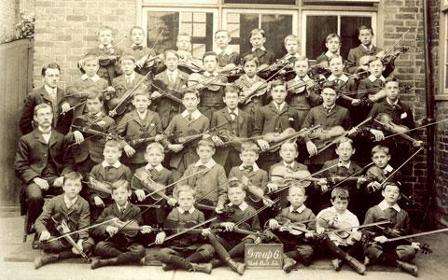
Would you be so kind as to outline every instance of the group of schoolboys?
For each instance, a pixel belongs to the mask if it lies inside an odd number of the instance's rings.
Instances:
[[[339,54],[342,39],[336,34],[327,35],[326,42],[327,51],[316,59],[324,71],[324,81],[317,80],[307,58],[300,55],[298,37],[290,34],[285,39],[288,61],[280,69],[274,68],[274,54],[265,47],[266,38],[263,30],[255,29],[250,34],[251,50],[241,56],[230,48],[230,33],[224,30],[216,31],[217,52],[205,52],[201,61],[191,56],[191,36],[179,33],[177,50],[167,50],[158,56],[144,44],[144,29],[134,26],[130,32],[131,44],[124,50],[114,45],[112,28],[104,27],[98,31],[98,46],[87,53],[79,63],[82,74],[79,80],[65,90],[58,87],[61,68],[54,62],[41,69],[44,85],[27,97],[20,124],[23,135],[19,140],[15,166],[16,173],[22,182],[21,200],[27,217],[27,232],[36,231],[33,247],[43,249],[46,253],[35,261],[35,268],[66,258],[82,255],[95,256],[90,268],[131,263],[144,264],[151,256],[145,256],[145,246],[162,246],[152,257],[162,262],[164,270],[180,269],[210,273],[213,267],[227,265],[239,274],[244,272],[244,246],[249,243],[278,242],[284,244],[283,269],[288,273],[299,264],[310,265],[317,250],[329,253],[336,271],[345,263],[362,275],[369,263],[381,263],[398,267],[417,276],[417,267],[410,262],[419,247],[416,243],[389,243],[387,239],[408,233],[410,225],[408,213],[397,204],[402,186],[394,169],[399,163],[396,141],[382,142],[384,134],[379,125],[352,128],[368,116],[374,118],[383,113],[388,113],[396,124],[414,128],[412,112],[399,98],[399,81],[382,75],[386,67],[372,42],[373,30],[364,26],[359,29],[360,45],[349,53],[347,63]],[[352,158],[358,150],[371,150],[372,164],[363,156],[357,159],[364,167],[357,165]],[[275,73],[284,73],[289,66],[295,74],[290,80],[271,80]],[[360,219],[366,224],[387,220],[391,222],[383,227],[366,227],[359,231]],[[237,68],[240,62],[244,73],[237,78],[227,75],[228,71]],[[298,139],[281,137],[301,130],[306,131]],[[203,67],[203,73],[194,75],[190,65]],[[354,149],[360,139],[371,146]],[[363,80],[355,79],[363,71],[370,73]],[[70,234],[61,230],[61,224],[68,226]],[[393,157],[398,163],[393,166],[389,163]],[[44,205],[44,196],[53,195]],[[317,174],[310,177],[308,170]]]

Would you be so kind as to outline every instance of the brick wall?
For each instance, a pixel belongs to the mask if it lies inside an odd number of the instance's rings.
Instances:
[[[51,61],[55,61],[60,64],[63,70],[63,75],[62,80],[67,84],[69,84],[79,77],[80,73],[76,66],[77,62],[87,50],[96,45],[96,33],[100,25],[107,25],[111,27],[115,30],[115,38],[118,40],[129,31],[130,27],[135,24],[136,16],[136,0],[79,0],[75,1],[63,0],[54,1],[42,0],[35,0],[35,5],[36,23],[34,76],[35,86],[41,86],[41,81],[40,73],[42,65]]]
[[[18,21],[19,17],[19,0],[10,0],[6,1],[1,1],[0,6],[0,44],[11,41],[15,39],[15,26]]]

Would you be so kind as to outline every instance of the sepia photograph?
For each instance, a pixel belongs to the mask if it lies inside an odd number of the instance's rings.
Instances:
[[[134,280],[325,279],[440,280],[448,278],[448,0],[0,0],[0,280]]]

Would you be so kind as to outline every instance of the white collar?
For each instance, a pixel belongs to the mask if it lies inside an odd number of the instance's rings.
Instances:
[[[177,208],[180,213],[183,214],[186,212],[189,212],[191,214],[195,211],[195,207],[193,205],[189,210],[185,210],[179,206]]]
[[[392,206],[391,206],[384,200],[382,201],[378,204],[378,207],[383,211],[389,208],[393,208],[394,209],[398,212],[402,211],[401,210],[400,206],[396,203]]]
[[[216,51],[217,54],[219,55],[223,53],[227,55],[231,55],[233,52],[232,48],[228,46],[223,50],[219,48]]]
[[[141,47],[144,48],[144,44],[143,43],[141,44],[132,43],[131,48],[137,47]]]
[[[398,97],[397,100],[395,102],[391,103],[388,98],[386,98],[386,102],[390,105],[397,105],[399,101]]]
[[[387,80],[382,76],[381,76],[378,78],[372,74],[368,76],[368,79],[372,82],[374,82],[378,79],[382,80],[384,82]]]
[[[127,208],[128,204],[128,201],[126,201],[125,205],[122,207],[119,206],[117,202],[116,205],[118,209],[120,212]]]
[[[266,51],[266,49],[263,45],[262,47],[258,48],[253,47],[252,50],[253,53],[256,49],[259,49],[263,51]]]
[[[237,106],[234,110],[229,109],[231,108],[226,107],[229,114],[232,113],[233,113],[238,116],[238,111],[239,113],[238,108]]]
[[[333,57],[338,55],[339,54],[335,54],[328,50],[327,51],[326,53],[325,51],[325,56],[326,56],[330,59]]]
[[[196,162],[194,166],[196,167],[200,166],[204,166],[209,169],[213,168],[216,164],[215,160],[212,158],[205,164],[204,164],[199,160]]]
[[[106,161],[103,161],[102,164],[103,167],[105,168],[109,166],[116,168],[119,168],[121,166],[121,162],[120,161],[116,161],[113,165],[108,164]]]
[[[131,79],[129,80],[133,81],[135,78],[135,72],[132,72],[129,76],[125,75],[124,76],[125,80]]]
[[[392,166],[388,164],[383,170],[383,172],[385,172],[389,173],[393,171],[394,170]]]
[[[192,119],[195,120],[197,119],[202,115],[200,111],[198,110],[197,110],[192,113],[191,114]],[[186,110],[185,110],[181,113],[182,117],[186,118],[190,113]]]
[[[240,210],[244,211],[250,206],[244,201],[239,205],[237,206]],[[227,204],[230,206],[233,206],[233,204],[231,203]]]
[[[343,74],[339,77],[337,77],[332,74],[328,77],[327,81],[328,80],[329,81],[333,81],[338,79],[343,81],[346,82],[347,82],[349,78],[344,74]]]
[[[141,120],[145,120],[148,114],[148,110],[147,110],[143,113],[141,113],[137,110],[135,110],[137,114]]]
[[[214,77],[218,76],[218,72],[217,71],[211,72],[206,71],[202,74],[206,77],[212,77],[212,76]]]
[[[327,108],[329,107],[324,106],[324,104],[322,104],[322,106],[325,110],[330,111],[331,111],[335,108],[336,104],[335,102],[331,107]]]
[[[330,206],[332,207],[328,208],[330,211],[336,213],[336,215],[340,216],[340,217],[348,215],[350,213],[351,213],[347,208],[342,214],[338,213],[334,206]]]
[[[340,167],[344,167],[348,169],[350,168],[351,162],[350,160],[349,162],[344,164],[343,162],[339,161],[337,166]]]
[[[67,207],[68,208],[69,208],[75,204],[77,200],[78,196],[77,195],[74,199],[70,200],[64,195],[64,201]]]
[[[294,168],[295,167],[295,163],[297,162],[293,161],[292,163],[288,164],[284,161],[282,161],[282,162],[285,167],[289,167]]]
[[[176,69],[173,71],[171,71],[167,69],[166,72],[168,76],[173,75],[175,78],[177,76],[178,72],[178,70]]]
[[[44,86],[46,91],[49,95],[56,95],[57,93],[57,86],[56,88],[52,88],[45,84]]]
[[[274,106],[280,111],[283,110],[284,107],[286,103],[285,101],[283,102],[279,105],[275,102],[273,101]]]
[[[361,44],[362,47],[366,50],[371,51],[373,48],[374,47],[372,43],[368,46],[370,47],[366,47],[365,45]]]
[[[149,163],[144,167],[144,168],[149,171],[150,170],[154,169],[159,172],[163,170],[164,167],[160,164],[158,164],[158,165],[154,167]]]
[[[245,78],[250,82],[254,82],[257,81],[257,77],[259,76],[255,75],[251,78],[246,74],[244,74]]]
[[[299,77],[297,74],[296,77],[293,79],[298,82],[302,81],[306,82],[310,80],[311,80],[309,76],[307,75],[303,76],[305,77]]]
[[[50,129],[47,131],[43,131],[39,125],[38,128],[39,132],[43,135],[51,135],[52,130],[50,126]]]
[[[301,206],[296,209],[293,209],[295,208],[291,205],[289,208],[291,214],[294,211],[299,213],[300,214],[304,211],[306,207],[305,206],[303,203]]]
[[[86,74],[84,74],[81,76],[81,80],[85,80],[84,81],[89,79],[93,81],[94,82],[98,82],[96,81],[100,80],[100,78],[96,73],[94,76],[90,77]]]
[[[107,44],[103,44],[101,43],[97,46],[101,49],[109,49],[113,47],[111,43]]]

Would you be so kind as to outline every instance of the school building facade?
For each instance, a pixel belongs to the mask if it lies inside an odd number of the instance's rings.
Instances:
[[[429,70],[434,89],[428,99],[425,78],[424,0],[195,0],[84,0],[72,1],[26,0],[25,12],[34,12],[36,21],[34,43],[33,83],[36,88],[41,85],[40,71],[43,64],[54,61],[63,67],[63,87],[80,77],[77,62],[87,50],[95,46],[98,27],[104,24],[115,29],[115,45],[127,44],[129,28],[134,25],[143,26],[147,31],[147,45],[158,50],[174,48],[177,34],[186,32],[192,36],[193,56],[200,57],[205,51],[214,50],[214,32],[221,29],[229,30],[232,38],[231,45],[241,53],[249,49],[248,34],[254,28],[263,28],[266,32],[267,48],[273,50],[278,57],[284,55],[283,38],[289,34],[299,35],[301,53],[313,60],[324,51],[324,41],[327,34],[337,32],[342,38],[341,55],[346,57],[350,48],[359,44],[355,30],[361,25],[372,25],[375,35],[374,44],[387,50],[407,31],[398,46],[408,47],[409,51],[397,58],[395,74],[401,81],[409,86],[409,90],[402,92],[404,100],[412,104],[416,120],[427,118],[428,100],[433,104],[435,120],[448,117],[448,82],[447,35],[448,0],[427,1],[429,12],[432,16],[428,41],[433,60]],[[422,220],[429,204],[428,217],[436,217],[438,224],[448,224],[448,124],[440,123],[435,131],[435,146],[418,155],[406,172],[406,183],[412,187],[413,196],[417,203],[413,211],[417,220]],[[426,129],[417,130],[417,136],[425,141],[428,137]],[[433,162],[434,168],[427,164],[428,159]]]

